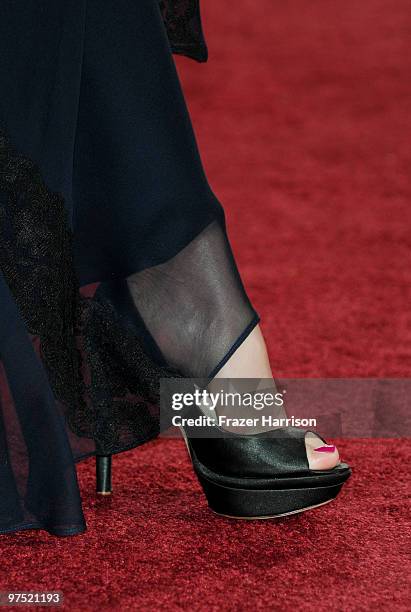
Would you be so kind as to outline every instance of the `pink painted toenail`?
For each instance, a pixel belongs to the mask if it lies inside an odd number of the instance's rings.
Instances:
[[[318,452],[327,452],[331,453],[335,452],[336,448],[335,445],[326,445],[313,449]]]

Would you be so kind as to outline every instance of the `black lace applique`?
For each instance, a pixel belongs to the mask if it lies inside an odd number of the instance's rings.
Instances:
[[[0,269],[12,293],[47,372],[50,385],[57,400],[61,403],[70,429],[78,436],[93,439],[98,452],[109,454],[141,443],[158,434],[159,378],[178,375],[174,371],[162,368],[152,362],[131,330],[120,322],[110,303],[81,295],[73,264],[72,236],[62,196],[49,191],[34,163],[14,150],[4,132],[0,130]]]
[[[208,51],[202,28],[199,0],[160,0],[160,7],[166,27],[171,46],[174,53],[182,54],[204,63],[208,58]]]

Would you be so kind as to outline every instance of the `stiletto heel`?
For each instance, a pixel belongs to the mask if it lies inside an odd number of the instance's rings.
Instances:
[[[111,476],[112,470],[112,459],[111,455],[96,455],[96,490],[97,494],[106,496],[112,494],[112,480]]]

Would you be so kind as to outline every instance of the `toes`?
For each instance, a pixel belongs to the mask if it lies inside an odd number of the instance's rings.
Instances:
[[[310,469],[315,470],[333,469],[340,461],[338,450],[334,445],[325,443],[316,435],[310,432],[308,432],[305,439],[307,457]]]

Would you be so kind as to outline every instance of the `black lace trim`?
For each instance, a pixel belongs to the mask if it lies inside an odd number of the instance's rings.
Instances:
[[[10,289],[48,374],[48,378],[56,399],[60,402],[70,428],[77,436],[94,439],[98,453],[113,453],[124,447],[136,445],[158,434],[159,382],[160,377],[178,376],[177,372],[157,366],[149,359],[132,330],[123,325],[110,304],[81,294],[73,262],[73,238],[62,196],[48,190],[36,165],[13,149],[4,131],[0,130],[0,269]]]
[[[200,62],[205,62],[208,58],[208,51],[202,27],[199,0],[160,0],[160,7],[173,53],[183,54]]]

